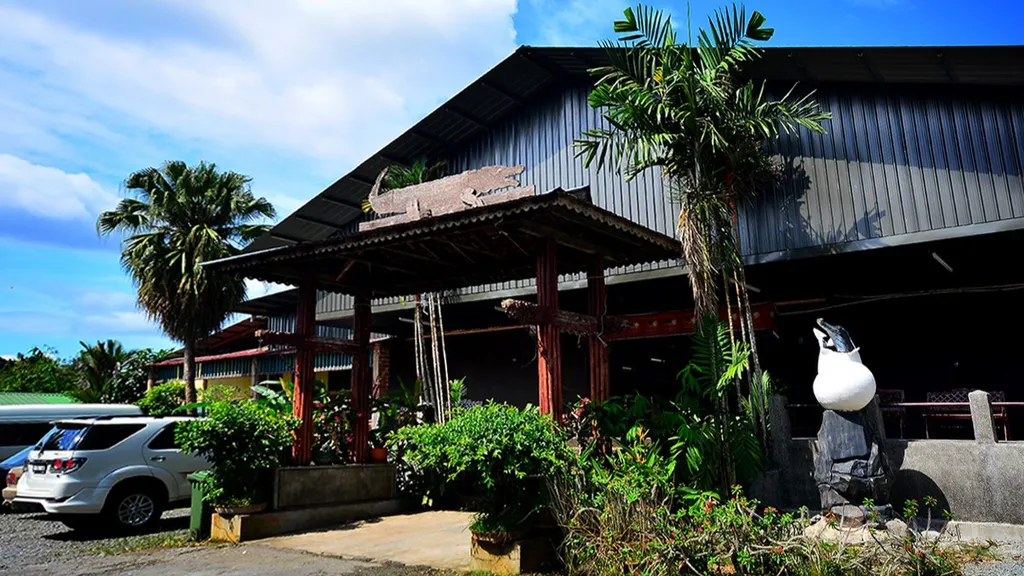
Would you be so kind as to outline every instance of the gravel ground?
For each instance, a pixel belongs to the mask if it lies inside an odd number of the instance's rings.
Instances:
[[[1020,541],[1012,542],[999,542],[995,552],[1001,559],[1000,561],[986,562],[968,566],[965,570],[965,576],[1024,576],[1024,542]]]
[[[154,539],[153,535],[130,537],[113,537],[98,530],[85,530],[73,531],[42,513],[0,513],[0,574],[12,573],[16,567],[31,563],[35,564],[98,555],[94,550],[122,547],[131,548],[143,539]],[[188,522],[188,509],[165,511],[160,526],[160,533],[170,539],[187,536]]]

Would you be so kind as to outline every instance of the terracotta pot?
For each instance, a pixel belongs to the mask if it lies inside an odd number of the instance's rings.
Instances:
[[[385,448],[371,448],[369,454],[371,462],[376,463],[386,463],[388,459],[388,450]]]
[[[215,505],[214,510],[222,516],[231,516],[238,515],[253,514],[261,512],[267,508],[267,503],[256,503],[258,504],[238,505]]]

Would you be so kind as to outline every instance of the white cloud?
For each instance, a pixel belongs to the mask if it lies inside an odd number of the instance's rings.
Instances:
[[[122,309],[135,307],[136,303],[136,295],[124,292],[87,292],[77,298],[78,303],[87,308],[93,309],[97,308],[106,310],[111,309]]]
[[[33,111],[54,108],[64,113],[72,102],[81,131],[89,132],[97,114],[130,119],[175,138],[211,142],[225,146],[258,146],[326,159],[358,160],[408,126],[411,121],[497,62],[514,48],[513,14],[516,0],[397,0],[369,2],[326,2],[314,0],[220,0],[213,2],[166,0],[152,8],[179,11],[211,32],[212,42],[159,30],[140,41],[137,35],[105,35],[84,27],[46,17],[25,7],[0,2],[0,65],[6,60],[31,78],[30,87],[6,86],[3,90],[16,91],[14,101],[25,107],[28,95],[34,97]],[[39,139],[35,126],[18,125],[17,132]],[[43,115],[52,120],[55,110]]]
[[[117,203],[117,196],[106,190],[85,173],[70,174],[56,168],[38,165],[12,155],[0,153],[0,209],[21,209],[37,216],[62,220],[93,219],[102,210],[111,208]]]
[[[88,315],[83,318],[84,322],[89,328],[107,331],[114,335],[137,332],[152,333],[155,325],[142,311],[116,311],[98,315]]]

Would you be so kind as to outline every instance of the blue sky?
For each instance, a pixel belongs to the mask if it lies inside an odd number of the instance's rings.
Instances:
[[[79,340],[118,338],[131,347],[172,345],[135,307],[132,286],[118,265],[118,239],[98,239],[94,224],[97,213],[113,206],[122,194],[121,183],[129,172],[170,159],[207,160],[254,177],[254,189],[287,214],[511,52],[518,45],[591,45],[609,33],[611,21],[621,15],[625,2],[602,0],[382,0],[376,2],[293,0],[90,0],[0,0],[0,355],[11,355],[47,344],[64,356],[76,352]],[[777,32],[773,45],[947,45],[1024,43],[1024,3],[1017,0],[841,0],[821,1],[773,0],[746,4],[763,12]],[[702,1],[690,5],[695,26],[720,3]],[[685,2],[655,2],[685,21]],[[251,293],[258,296],[268,288],[252,282]]]

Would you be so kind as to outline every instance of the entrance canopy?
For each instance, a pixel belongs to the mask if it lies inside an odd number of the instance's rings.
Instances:
[[[537,258],[549,241],[557,245],[557,274],[584,272],[598,259],[607,268],[661,261],[679,257],[679,243],[674,239],[598,207],[580,197],[579,191],[569,192],[560,190],[430,218],[417,220],[318,241],[260,251],[211,262],[208,266],[260,280],[294,285],[313,280],[320,289],[350,294],[367,293],[374,297],[397,296],[451,289],[535,277]]]

